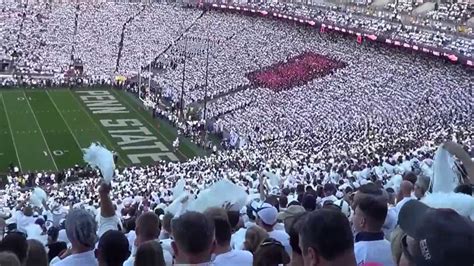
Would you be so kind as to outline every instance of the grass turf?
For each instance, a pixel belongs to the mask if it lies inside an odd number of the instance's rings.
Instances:
[[[130,155],[164,152],[181,161],[197,156],[205,155],[205,151],[186,139],[180,138],[180,149],[173,151],[172,142],[177,138],[177,132],[168,122],[153,119],[149,112],[131,95],[123,91],[112,89],[107,90],[92,88],[74,90],[64,89],[6,89],[0,90],[0,172],[6,172],[10,163],[18,165],[23,172],[39,170],[54,171],[83,164],[82,149],[87,147],[93,142],[99,142],[108,148],[118,153],[118,166],[126,166],[134,164]],[[125,108],[127,112],[100,114],[94,113],[80,96],[89,95],[83,91],[105,91]],[[154,139],[160,143],[159,148],[154,150],[143,144],[138,144],[132,149],[127,149],[122,139],[112,132],[114,130],[125,132],[118,134],[131,136],[133,140],[143,137]],[[102,122],[107,119],[112,123],[118,123],[119,119],[126,119],[136,121],[149,133],[137,133],[137,127],[133,127],[130,123],[123,127],[117,128],[105,127]],[[140,164],[153,164],[154,160],[148,157],[140,157]]]

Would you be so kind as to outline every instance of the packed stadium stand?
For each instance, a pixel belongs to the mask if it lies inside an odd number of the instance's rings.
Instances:
[[[351,265],[380,266],[445,265],[474,266],[474,199],[472,194],[474,178],[474,68],[473,3],[465,2],[397,1],[311,1],[307,3],[286,1],[1,1],[0,11],[0,265],[127,265],[239,265]]]

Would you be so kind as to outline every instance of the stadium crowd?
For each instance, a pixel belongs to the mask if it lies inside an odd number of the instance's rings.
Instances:
[[[56,73],[59,83],[71,57],[81,58],[91,82],[110,81],[114,72],[135,74],[159,55],[153,66],[170,64],[153,77],[165,96],[176,103],[180,101],[182,72],[186,60],[185,104],[189,105],[203,101],[205,94],[201,85],[205,83],[207,47],[209,41],[208,118],[213,119],[214,132],[233,132],[229,141],[234,148],[217,152],[210,156],[177,163],[161,162],[155,165],[118,168],[111,184],[102,183],[99,171],[76,166],[61,173],[24,173],[13,165],[6,185],[0,194],[1,220],[0,265],[167,265],[192,264],[215,265],[474,265],[474,200],[470,183],[474,182],[471,70],[427,57],[369,44],[359,45],[355,41],[276,21],[162,5],[140,6],[140,4],[99,4],[62,5],[58,8],[2,6],[0,36],[5,53],[16,52],[21,72]],[[294,88],[278,92],[251,83],[244,75],[279,62],[285,62],[307,51],[312,51],[346,64],[343,68]],[[335,22],[407,34],[397,26],[329,10],[320,12]],[[160,111],[160,116],[177,119],[173,114]],[[150,95],[150,99],[158,103],[159,97]]]
[[[157,265],[190,264],[223,265],[318,265],[322,262],[338,265],[421,265],[472,265],[474,261],[472,246],[474,238],[472,186],[474,164],[466,148],[449,140],[440,146],[433,159],[429,156],[434,147],[425,146],[414,154],[396,154],[385,162],[372,152],[366,155],[374,161],[352,158],[328,158],[315,153],[307,156],[297,155],[290,162],[266,160],[258,151],[240,150],[225,151],[206,158],[197,158],[184,163],[161,163],[153,166],[131,167],[116,171],[115,177],[110,185],[100,180],[100,172],[91,171],[80,180],[69,181],[70,172],[63,183],[51,182],[55,177],[46,172],[31,176],[33,185],[43,184],[44,192],[38,189],[22,190],[19,181],[23,174],[12,172],[10,182],[2,192],[1,224],[5,233],[0,246],[0,261],[14,265],[124,265]],[[452,156],[458,157],[461,167],[453,171]]]

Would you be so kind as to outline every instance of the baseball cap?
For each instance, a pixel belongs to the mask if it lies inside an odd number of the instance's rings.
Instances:
[[[417,251],[413,256],[417,266],[438,266],[451,265],[462,266],[467,265],[472,266],[474,263],[474,223],[467,218],[460,215],[455,211],[451,209],[434,209],[417,200],[409,200],[401,209],[399,215],[399,224],[406,234],[414,239],[417,244]]]
[[[278,212],[276,208],[270,204],[268,203],[263,203],[256,211],[258,216],[264,224],[269,225],[274,225],[277,221]]]
[[[279,220],[283,221],[289,218],[291,218],[297,215],[297,214],[305,212],[305,208],[303,206],[299,205],[292,205],[287,208],[287,209],[283,211],[278,213],[277,218]]]

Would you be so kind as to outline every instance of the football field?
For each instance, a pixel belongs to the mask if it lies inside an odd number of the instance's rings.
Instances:
[[[54,171],[78,165],[84,165],[82,149],[87,147],[94,142],[98,142],[117,153],[118,157],[117,166],[152,164],[157,161],[163,160],[172,161],[182,161],[205,153],[188,139],[180,138],[180,148],[175,151],[172,147],[172,143],[177,137],[176,130],[166,122],[154,119],[134,97],[126,92],[114,89],[81,88],[76,90],[64,89],[0,89],[0,172],[7,172],[9,163],[19,166],[22,172],[38,170]]]

